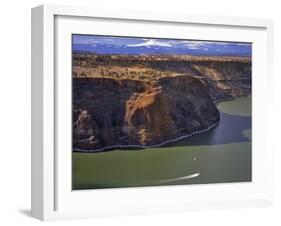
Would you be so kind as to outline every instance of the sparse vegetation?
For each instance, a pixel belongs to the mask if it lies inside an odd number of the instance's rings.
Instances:
[[[154,81],[164,77],[187,76],[191,76],[200,77],[204,72],[205,65],[210,65],[209,70],[215,71],[212,66],[213,62],[222,63],[226,62],[229,64],[234,63],[243,64],[251,62],[249,58],[243,57],[217,57],[203,56],[169,55],[170,56],[149,55],[145,56],[141,55],[107,55],[83,54],[73,53],[73,77],[86,77],[122,79],[129,79],[147,81]],[[216,73],[211,71],[208,73]]]

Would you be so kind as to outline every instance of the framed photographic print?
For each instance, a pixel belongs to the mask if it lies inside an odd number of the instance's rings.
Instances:
[[[268,101],[272,79],[272,21],[261,19],[187,15],[176,15],[169,13],[122,12],[74,7],[46,5],[32,9],[32,215],[42,220],[136,214],[194,209],[219,208],[270,205],[272,201],[272,150],[268,149],[266,124]]]

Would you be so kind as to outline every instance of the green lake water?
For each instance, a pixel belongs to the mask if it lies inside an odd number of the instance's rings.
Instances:
[[[218,104],[221,116],[219,125],[206,132],[174,142],[165,145],[161,147],[138,150],[132,150],[126,149],[97,153],[87,153],[73,152],[72,157],[72,185],[73,189],[89,189],[140,186],[173,185],[212,183],[235,182],[242,182],[251,181],[252,173],[251,168],[251,97],[244,97],[229,101],[223,102]]]

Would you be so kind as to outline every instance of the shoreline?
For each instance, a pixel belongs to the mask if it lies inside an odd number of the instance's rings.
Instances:
[[[190,137],[196,134],[200,134],[201,133],[206,132],[215,127],[219,124],[220,121],[218,121],[207,128],[202,130],[192,132],[191,134],[185,135],[172,139],[168,140],[158,144],[152,145],[115,145],[104,147],[99,149],[91,150],[73,149],[72,153],[73,152],[88,153],[99,153],[109,151],[115,151],[113,150],[107,150],[105,149],[118,148],[138,148],[145,149],[150,148],[161,147],[162,145],[177,141]]]
[[[215,127],[221,122],[219,121],[218,121],[207,128],[202,130],[194,131],[193,133],[186,135],[181,136],[173,139],[168,140],[158,144],[152,145],[114,145],[105,147],[98,149],[93,150],[89,149],[90,150],[77,149],[73,149],[72,153],[73,152],[82,153],[100,153],[110,151],[115,151],[109,149],[116,148],[139,148],[143,150],[144,149],[151,148],[160,147],[166,144],[184,139],[192,136],[198,134],[206,132]],[[225,99],[221,99],[215,100],[213,101],[216,106],[221,103],[224,102],[232,101],[240,97],[230,97]],[[248,97],[252,95],[247,95],[249,96],[240,96],[243,97]]]
[[[221,99],[213,100],[213,102],[216,106],[221,103],[224,102],[232,101],[236,99],[235,97],[227,97],[229,98]]]

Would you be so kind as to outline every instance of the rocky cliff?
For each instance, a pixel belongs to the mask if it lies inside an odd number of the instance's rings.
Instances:
[[[180,77],[162,78],[154,82],[123,79],[119,80],[107,78],[73,78],[73,149],[97,150],[107,147],[117,145],[140,145],[145,146],[156,145],[171,139],[191,134],[196,131],[204,130],[219,122],[219,113],[210,95],[208,86],[198,78],[191,76],[178,76]]]
[[[223,100],[236,97],[247,96],[251,94],[251,85],[252,81],[251,76],[251,61],[237,62],[214,62],[196,62],[192,63],[192,67],[197,70],[197,71],[202,79],[200,80],[209,87],[209,92],[213,100],[217,101],[218,100]]]
[[[192,76],[200,79],[206,85],[213,100],[222,100],[239,96],[247,96],[251,94],[251,58],[239,57],[217,57],[195,56],[163,56],[159,55],[151,56],[136,56],[116,55],[74,54],[73,56],[74,62],[73,66],[74,77],[97,77],[123,79],[128,79],[150,81],[156,81],[161,78],[165,77],[184,76]]]
[[[161,144],[166,141],[207,129],[219,122],[219,113],[215,105],[217,101],[243,96],[251,95],[251,58],[231,57],[179,56],[141,55],[132,56],[120,55],[73,54],[73,150],[102,150],[106,147],[121,145],[133,145],[148,146]]]

